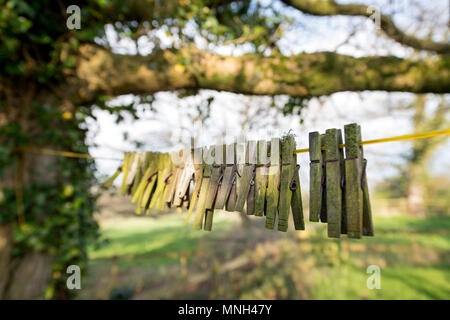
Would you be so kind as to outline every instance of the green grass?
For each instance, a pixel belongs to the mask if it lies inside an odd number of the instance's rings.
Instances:
[[[381,268],[381,289],[368,289],[366,283],[368,275],[365,268],[357,268],[350,266],[345,266],[338,268],[325,268],[317,271],[314,276],[315,284],[313,291],[313,298],[320,299],[385,299],[389,300],[404,299],[450,299],[449,273],[448,268],[440,267],[430,267],[426,268],[422,267],[404,266],[386,266]],[[324,273],[328,276],[323,277]]]
[[[339,260],[335,261],[330,265],[321,265],[313,271],[314,285],[311,289],[311,298],[318,299],[450,299],[450,217],[419,219],[409,216],[380,217],[374,220],[376,236],[355,240],[346,239],[332,241],[336,243],[342,243],[347,242],[350,248],[354,245],[364,245],[364,250],[350,250],[348,259],[343,262]],[[366,283],[368,276],[366,269],[369,264],[381,265],[381,289],[368,289]],[[310,240],[319,243],[326,235],[326,228],[321,227],[317,235]],[[343,252],[338,250],[337,256]]]
[[[228,231],[237,222],[236,218],[231,218],[221,214],[215,215],[213,232],[205,232],[192,229],[191,225],[185,226],[184,222],[185,214],[175,213],[153,219],[145,216],[126,219],[107,221],[102,224],[102,238],[106,240],[108,244],[97,250],[91,249],[89,255],[90,259],[94,264],[97,260],[118,258],[122,265],[127,265],[129,260],[133,265],[140,264],[146,265],[150,264],[163,265],[177,262],[181,253],[188,255],[197,250],[199,240],[203,238],[207,239],[219,237]]]
[[[215,215],[213,232],[198,231],[184,225],[185,214],[175,213],[155,218],[137,217],[123,218],[101,221],[102,237],[109,240],[109,244],[99,249],[90,249],[90,261],[91,271],[81,298],[107,298],[109,289],[131,286],[143,298],[238,298],[377,299],[450,299],[450,217],[421,219],[405,216],[375,218],[374,222],[376,236],[356,240],[343,238],[339,240],[327,239],[325,224],[308,224],[307,231],[303,231],[301,239],[296,238],[297,232],[280,233],[259,228],[257,233],[240,230],[238,217],[234,214],[220,213]],[[212,265],[220,266],[239,256],[251,258],[252,263],[227,273],[215,275]],[[367,278],[366,267],[372,264],[379,265],[381,269],[381,290],[369,290],[366,285]],[[206,272],[211,275],[206,284],[200,287],[193,287],[185,283],[194,272]],[[260,253],[266,251],[268,245],[278,249],[267,257]],[[109,283],[112,274],[117,274],[115,282],[101,290],[102,283]],[[183,274],[183,258],[185,270]]]

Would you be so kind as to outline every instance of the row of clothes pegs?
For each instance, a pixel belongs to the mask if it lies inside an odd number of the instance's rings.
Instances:
[[[169,153],[147,152],[141,153],[129,152],[125,153],[122,167],[107,181],[106,186],[110,186],[120,173],[124,173],[120,190],[121,195],[129,194],[136,205],[136,214],[149,213],[153,210],[163,211],[167,208],[182,207],[187,209],[187,223],[192,215],[194,229],[212,230],[214,210],[237,211],[249,215],[265,217],[265,228],[287,231],[291,214],[295,230],[305,230],[299,171],[300,167],[297,162],[295,139],[291,133],[280,138],[273,138],[269,141],[262,140],[182,150],[178,152]],[[310,172],[310,221],[328,223],[328,237],[340,237],[340,234],[346,234],[351,238],[359,238],[363,235],[372,236],[373,231],[366,175],[366,164],[360,144],[361,137],[360,128],[356,123],[345,126],[345,146],[346,158],[344,158],[341,130],[329,129],[322,135],[315,131],[309,134]]]

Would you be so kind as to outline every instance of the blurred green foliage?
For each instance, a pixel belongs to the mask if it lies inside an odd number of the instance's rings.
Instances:
[[[115,218],[102,220],[102,230],[110,245],[97,249],[90,250],[92,272],[87,279],[81,298],[106,298],[117,288],[133,288],[133,298],[170,299],[205,299],[209,298],[226,299],[449,299],[450,287],[447,280],[448,276],[450,241],[450,217],[419,219],[404,215],[393,217],[375,217],[376,236],[357,240],[346,239],[336,240],[327,238],[325,224],[307,223],[307,231],[282,233],[265,230],[262,225],[246,229],[240,228],[238,216],[227,213],[216,215],[213,233],[200,232],[185,226],[179,212],[155,218]],[[367,267],[373,264],[381,267],[381,290],[371,290],[367,288]],[[110,212],[114,208],[107,208],[102,212]]]
[[[424,193],[423,197],[425,210],[426,215],[430,217],[437,216],[448,216],[450,212],[450,179],[444,175],[437,177],[427,176],[422,178],[422,181]],[[406,199],[408,195],[408,189],[410,182],[410,177],[406,174],[399,174],[385,179],[377,184],[375,190],[378,198],[389,199],[399,199],[403,198]]]
[[[23,194],[19,201],[17,197],[17,189],[3,189],[0,204],[0,223],[19,220],[18,213],[23,212],[23,223],[15,224],[14,237],[14,246],[13,257],[20,257],[27,252],[34,251],[48,253],[55,257],[53,265],[53,279],[48,289],[47,298],[59,297],[63,294],[68,294],[65,283],[67,275],[65,271],[68,265],[77,264],[83,269],[87,262],[86,245],[90,243],[97,243],[98,227],[92,216],[95,206],[96,195],[90,192],[91,187],[95,181],[94,176],[94,162],[90,159],[71,159],[57,158],[55,163],[45,168],[47,174],[58,173],[58,179],[56,183],[48,184],[41,184],[35,183],[19,186]],[[64,120],[61,111],[52,106],[33,103],[33,108],[29,111],[34,113],[35,118],[44,129],[40,135],[24,135],[17,123],[12,123],[0,128],[0,136],[7,141],[0,150],[0,177],[8,170],[15,170],[15,166],[21,161],[21,153],[17,151],[16,147],[26,145],[57,145],[68,150],[86,153],[88,150],[84,143],[86,129],[81,128],[83,121],[81,116],[68,120]]]

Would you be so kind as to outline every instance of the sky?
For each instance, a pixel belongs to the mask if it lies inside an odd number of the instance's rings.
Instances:
[[[204,145],[214,144],[216,137],[226,131],[230,138],[242,134],[242,123],[247,115],[253,128],[245,127],[245,136],[249,139],[267,139],[280,136],[290,130],[296,135],[297,148],[307,148],[308,132],[315,131],[323,132],[329,128],[342,128],[346,123],[358,122],[362,128],[362,140],[368,140],[412,133],[411,113],[395,111],[393,107],[412,102],[415,95],[404,93],[369,92],[358,93],[348,92],[335,93],[328,97],[312,99],[300,116],[294,114],[284,118],[275,108],[269,108],[273,100],[269,97],[250,97],[231,93],[202,90],[198,96],[179,100],[174,93],[166,92],[157,93],[154,104],[155,112],[139,108],[139,121],[128,117],[120,124],[115,124],[115,118],[105,111],[95,110],[97,121],[88,122],[90,131],[88,144],[98,146],[89,148],[93,156],[123,158],[122,151],[137,150],[133,143],[124,140],[123,135],[126,131],[131,141],[140,139],[144,144],[138,151],[171,151],[180,149],[179,139],[187,139],[192,132],[200,133],[200,142]],[[279,43],[281,50],[284,54],[294,54],[302,52],[331,51],[355,56],[392,54],[403,57],[411,56],[411,49],[403,47],[384,37],[376,36],[377,31],[373,23],[364,18],[335,17],[331,18],[311,17],[291,9],[284,8],[285,12],[298,22],[288,28]],[[394,142],[390,143],[369,145],[365,147],[365,154],[368,159],[368,178],[372,185],[396,173],[395,166],[402,163],[402,158],[410,149],[411,144],[407,142]],[[450,166],[446,159],[450,159],[450,140],[435,153],[430,165],[433,174],[448,174]],[[389,7],[389,1],[359,1],[366,4],[377,3],[383,13],[394,9],[400,12],[394,20],[408,29],[407,7],[402,7],[402,0],[398,0],[397,8]],[[202,104],[209,97],[214,97],[210,111],[210,115],[202,128],[191,122],[198,104]],[[117,41],[113,29],[107,26],[107,34],[109,43],[116,52],[135,54],[135,46],[125,40]],[[302,183],[302,187],[307,189],[308,181],[309,156],[304,152],[298,156]],[[118,168],[118,161],[104,160],[96,160],[99,175],[111,175]],[[220,54],[239,55],[246,52],[247,48],[217,47],[212,49]],[[143,40],[139,42],[139,54],[151,54],[152,44]],[[112,105],[131,101],[134,96],[128,95],[119,97],[112,101]],[[430,95],[427,109],[431,112],[439,100],[438,96]],[[276,104],[281,106],[287,97],[276,97]],[[171,42],[161,30],[160,36],[163,41]],[[345,40],[353,30],[354,36],[348,44]],[[199,37],[196,42],[199,47],[206,46]],[[432,1],[438,7],[447,1]]]

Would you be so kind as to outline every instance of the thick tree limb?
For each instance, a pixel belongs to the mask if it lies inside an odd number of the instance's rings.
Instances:
[[[111,17],[119,21],[124,20],[134,20],[141,21],[157,19],[173,18],[179,8],[180,2],[177,0],[128,0],[123,2],[119,1],[111,2],[111,6],[105,9],[108,17]],[[369,17],[373,14],[368,10],[368,6],[354,3],[346,4],[339,4],[332,0],[280,0],[284,3],[307,14],[319,16],[336,16],[336,15]],[[435,52],[441,54],[446,54],[450,53],[450,44],[446,43],[417,38],[407,34],[397,27],[390,16],[380,14],[380,27],[385,33],[389,37],[397,42],[415,49]],[[201,5],[212,7],[227,5],[233,2],[251,1],[249,0],[203,0]]]
[[[338,4],[333,0],[281,0],[285,3],[307,14],[322,16],[333,16],[337,15],[370,17],[373,13],[368,10],[368,6],[357,4]],[[445,43],[435,42],[430,40],[420,39],[406,34],[396,26],[390,16],[380,14],[380,27],[385,33],[389,37],[397,42],[418,50],[432,51],[441,54],[446,54],[450,53],[450,43]]]
[[[288,57],[280,55],[265,57],[253,55],[245,55],[238,57],[220,55],[194,48],[186,48],[178,51],[166,50],[147,56],[131,56],[114,54],[97,46],[85,45],[80,48],[80,54],[76,69],[76,75],[69,89],[75,90],[73,98],[79,101],[90,102],[102,95],[115,96],[125,94],[150,94],[161,91],[171,91],[188,88],[221,90],[238,93],[258,95],[272,95],[287,94],[295,96],[320,96],[342,91],[382,90],[421,93],[431,92],[438,93],[450,93],[450,57],[442,57],[433,61],[412,61],[390,56],[384,57],[367,57],[359,58],[328,52],[295,55]]]

